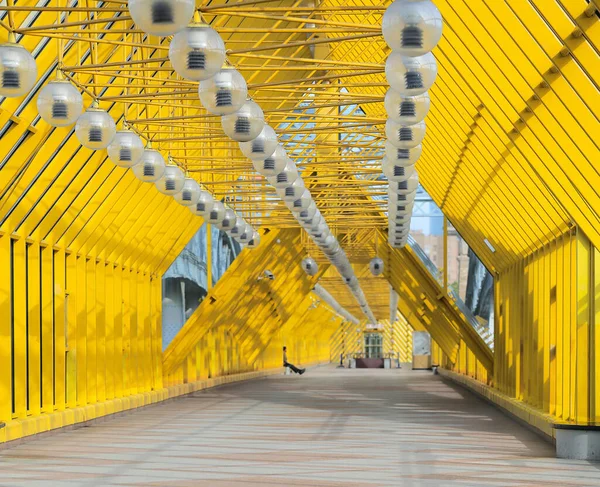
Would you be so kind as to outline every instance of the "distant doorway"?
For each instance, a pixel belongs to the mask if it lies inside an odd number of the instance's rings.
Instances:
[[[365,358],[370,358],[383,359],[383,336],[379,333],[366,333],[364,336],[365,343],[364,350],[365,354]]]

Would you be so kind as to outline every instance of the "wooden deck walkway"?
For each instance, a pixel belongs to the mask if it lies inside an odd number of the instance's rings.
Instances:
[[[429,372],[401,370],[348,370],[329,368],[309,369],[304,376],[277,376],[210,390],[109,420],[105,423],[42,437],[0,452],[0,486],[123,486],[320,486],[327,487],[372,486],[385,487],[396,486],[419,487],[484,486],[539,487],[600,486],[600,464],[555,459],[552,446],[461,388],[451,386]]]

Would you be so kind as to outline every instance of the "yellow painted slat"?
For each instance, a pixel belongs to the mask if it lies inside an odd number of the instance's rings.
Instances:
[[[54,370],[55,386],[55,409],[61,411],[65,409],[66,405],[66,342],[65,338],[66,328],[65,292],[66,286],[66,264],[64,251],[60,250],[53,251],[54,263],[54,308],[55,312],[54,321],[54,336],[55,372]]]
[[[33,244],[27,246],[27,302],[28,304],[27,329],[28,348],[27,353],[28,357],[27,364],[28,408],[29,415],[40,415],[42,401],[41,394],[42,389],[41,362],[42,317],[41,308],[42,303],[41,288],[41,277],[40,273],[41,265],[40,259],[41,257],[39,245]]]
[[[12,266],[13,272],[13,356],[12,361],[13,383],[13,406],[12,411],[14,416],[21,418],[26,417],[27,407],[27,387],[23,387],[27,382],[27,365],[26,361],[27,335],[27,312],[26,301],[27,291],[25,279],[16,279],[14,276],[26,276],[26,245],[24,239],[13,240],[13,262]]]
[[[0,368],[0,420],[5,422],[12,417],[12,348],[11,344],[12,338],[13,320],[10,319],[0,320],[0,362],[5,365]],[[12,246],[10,237],[3,234],[0,238],[0,276],[0,315],[7,317],[12,317],[12,280],[13,270],[11,254],[12,252]]]
[[[77,321],[77,255],[70,253],[66,255],[66,276],[65,317],[66,341],[65,345],[66,351],[66,399],[68,408],[73,408],[77,406],[77,351],[78,341],[77,332],[78,332]]]

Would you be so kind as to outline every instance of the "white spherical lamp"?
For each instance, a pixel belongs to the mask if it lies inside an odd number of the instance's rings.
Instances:
[[[199,94],[200,100],[205,109],[213,114],[221,116],[234,113],[240,109],[247,99],[247,85],[245,80],[241,74],[233,68],[228,67],[224,67],[211,78],[201,81],[199,85]]]
[[[424,120],[428,113],[430,108],[430,98],[427,92],[421,95],[415,96],[404,96],[389,88],[384,99],[384,104],[388,117],[395,122],[406,125],[414,124]]]
[[[393,222],[397,224],[400,224],[409,225],[411,220],[412,215],[410,214],[404,214],[390,211],[388,216],[388,220]]]
[[[397,238],[401,238],[409,235],[410,231],[410,223],[401,223],[390,221],[390,233]]]
[[[130,130],[122,130],[117,131],[112,141],[107,148],[107,152],[110,159],[114,164],[121,167],[128,168],[135,166],[142,158],[144,151],[144,145],[140,137]]]
[[[443,22],[441,13],[431,0],[396,0],[387,8],[382,20],[382,31],[385,41],[391,49],[407,56],[420,56],[432,50],[438,43],[442,35]]]
[[[387,80],[392,89],[401,95],[406,96],[416,96],[421,95],[428,91],[434,83],[437,75],[437,66],[434,55],[430,53],[417,57],[407,57],[396,52],[392,52],[387,59],[385,67],[385,72]]]
[[[323,243],[323,248],[332,250],[331,249],[335,248],[335,244],[337,243],[337,240],[335,236],[331,234],[329,234]]]
[[[50,125],[56,127],[63,127],[71,125],[76,122],[83,110],[83,99],[81,94],[78,89],[69,82],[63,79],[57,79],[50,82],[41,89],[37,99],[37,109],[42,119]]]
[[[211,78],[221,69],[226,57],[225,45],[221,37],[216,31],[206,24],[198,23],[193,23],[175,34],[169,45],[169,58],[174,69],[180,76],[188,80],[199,81]]]
[[[258,137],[265,125],[264,114],[260,106],[250,99],[241,106],[239,110],[232,114],[224,115],[221,119],[222,127],[226,135],[233,140],[240,142],[246,142],[251,141]]]
[[[86,110],[77,120],[75,128],[75,132],[78,139],[84,147],[94,150],[99,150],[106,149],[112,141],[116,133],[116,124],[110,115],[105,111],[97,107],[97,103],[93,103],[91,107]]]
[[[246,224],[243,231],[241,232],[237,238],[239,242],[244,244],[249,242],[252,238],[254,234],[254,230],[252,226],[250,224]]]
[[[403,181],[397,182],[389,182],[389,192],[395,192],[397,195],[413,193],[417,189],[419,182],[418,174],[417,171],[413,171],[409,178]]]
[[[242,152],[246,157],[252,160],[263,160],[271,156],[276,150],[278,143],[277,135],[273,128],[265,124],[259,135],[254,140],[246,142],[241,142],[239,145]]]
[[[359,287],[358,279],[357,279],[355,275],[352,275],[345,279],[346,284],[350,287],[352,291],[356,292]]]
[[[235,211],[230,208],[226,208],[223,219],[219,225],[218,225],[221,230],[228,232],[233,228],[236,222],[237,217]]]
[[[281,172],[274,176],[267,177],[268,182],[277,189],[281,189],[289,186],[300,177],[298,173],[297,169],[294,163],[289,160],[288,161],[285,167]]]
[[[331,236],[328,232],[323,232],[323,233],[316,235],[313,236],[313,239],[320,249],[323,249],[327,240],[328,237]]]
[[[298,220],[301,227],[305,229],[308,232],[312,226],[313,222],[313,219],[308,219],[310,220],[301,221],[303,220]],[[294,216],[296,216],[299,214],[295,213],[294,212]]]
[[[281,144],[277,144],[275,151],[268,157],[264,159],[256,159],[252,160],[255,170],[264,176],[269,177],[275,176],[283,171],[290,160],[285,150]]]
[[[316,275],[318,271],[318,266],[316,262],[313,258],[309,257],[306,258],[301,261],[301,266],[304,271],[307,275],[312,276]]]
[[[422,145],[420,144],[410,149],[404,148],[399,148],[394,145],[390,141],[386,140],[385,145],[385,155],[382,164],[386,164],[386,162],[398,165],[414,165],[419,159],[422,153]]]
[[[385,128],[386,137],[391,144],[400,149],[411,149],[417,147],[424,139],[426,131],[426,125],[424,121],[418,123],[413,125],[404,125],[396,123],[392,120],[388,119]]]
[[[338,244],[337,241],[330,247],[325,247],[323,250],[324,254],[328,257],[327,258],[331,260],[339,251],[340,249],[339,242]]]
[[[286,202],[289,209],[294,213],[298,213],[308,208],[312,201],[312,196],[309,190],[305,189],[301,195],[297,198],[291,201]]]
[[[175,194],[174,198],[177,202],[183,206],[190,207],[192,208],[196,206],[199,200],[202,191],[198,183],[195,179],[191,178],[185,178],[182,188],[180,192]]]
[[[150,148],[146,148],[143,153],[140,162],[132,167],[132,171],[137,178],[143,182],[154,183],[160,179],[165,172],[166,164],[163,156],[157,151]]]
[[[232,226],[230,231],[230,235],[236,238],[241,234],[244,232],[246,223],[244,219],[240,216],[236,216],[236,218]]]
[[[399,191],[392,186],[403,183],[392,183],[388,189],[388,200],[396,204],[401,204],[406,205],[414,203],[416,196],[416,190],[408,192]]]
[[[399,215],[411,215],[414,206],[414,202],[397,202],[389,200],[388,205],[389,211]]]
[[[414,165],[409,166],[405,166],[392,164],[383,164],[383,174],[387,177],[388,181],[395,182],[399,182],[408,180],[409,178],[416,170]]]
[[[305,189],[305,184],[301,178],[297,178],[292,184],[287,186],[284,188],[277,188],[276,190],[279,195],[283,200],[287,202],[291,202],[300,197],[304,193]]]
[[[257,248],[260,243],[260,236],[258,232],[257,231],[253,231],[252,236],[250,239],[247,243],[247,247],[251,249]]]
[[[316,203],[312,200],[311,202],[307,208],[304,208],[295,214],[296,217],[301,223],[307,220],[312,219],[312,217],[316,215],[317,211]]]
[[[9,33],[9,42],[0,45],[0,96],[11,97],[18,97],[26,95],[33,87],[37,79],[37,68],[35,60],[29,51],[15,41],[15,36]]]
[[[318,224],[312,226],[308,233],[312,236],[314,237],[318,235],[321,235],[329,230],[325,223],[316,223]]]
[[[128,5],[129,11],[132,18],[137,27],[148,34],[159,36],[167,36],[172,35],[185,28],[189,23],[194,13],[195,7],[195,0],[129,0]]]
[[[197,202],[194,206],[190,207],[193,213],[196,215],[206,219],[208,216],[214,205],[214,200],[211,194],[207,191],[201,190]]]
[[[219,201],[214,201],[213,206],[207,216],[207,223],[214,225],[220,225],[223,220],[225,216],[225,207],[223,203]]]
[[[381,275],[384,269],[384,263],[382,259],[378,257],[374,257],[370,262],[369,266],[372,275],[377,276]]]
[[[184,186],[185,176],[182,170],[176,165],[169,164],[165,168],[165,170],[162,176],[155,184],[156,188],[163,194],[172,196],[181,192]]]

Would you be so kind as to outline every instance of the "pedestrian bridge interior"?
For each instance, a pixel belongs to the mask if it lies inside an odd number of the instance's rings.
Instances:
[[[266,0],[0,0],[0,466],[0,485],[56,485],[81,482],[127,485],[349,485],[600,485],[600,368],[600,4],[593,0]],[[300,378],[281,366],[283,345],[290,362],[308,371]],[[379,449],[368,443],[373,436],[382,439]],[[172,463],[179,453],[183,475]]]

